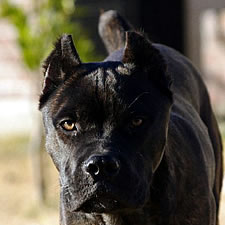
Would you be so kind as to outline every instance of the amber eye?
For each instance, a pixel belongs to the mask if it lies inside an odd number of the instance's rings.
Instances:
[[[143,123],[143,119],[141,118],[135,118],[133,119],[132,119],[131,123],[133,127],[138,127],[142,125]]]
[[[60,124],[60,125],[64,130],[68,131],[72,131],[77,130],[76,126],[74,121],[70,120],[64,120],[66,121],[62,121]]]

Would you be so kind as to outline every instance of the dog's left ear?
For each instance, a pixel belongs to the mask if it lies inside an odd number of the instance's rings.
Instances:
[[[123,57],[122,61],[125,65],[127,64],[131,64],[131,67],[134,67],[143,71],[143,70],[148,73],[149,79],[155,82],[165,89],[164,90],[168,89],[169,91],[171,83],[171,78],[167,72],[167,65],[163,57],[160,52],[143,34],[133,31],[129,31],[127,32],[126,33],[126,39]]]
[[[63,82],[73,73],[75,69],[81,65],[81,61],[79,56],[74,45],[71,35],[66,35],[66,34],[62,36],[61,36],[55,44],[55,47],[45,61],[43,65],[44,71],[44,77],[43,88],[42,93],[40,97],[39,108],[41,108],[53,91]]]

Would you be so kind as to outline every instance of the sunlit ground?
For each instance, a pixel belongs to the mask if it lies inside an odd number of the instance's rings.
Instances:
[[[0,212],[0,224],[15,225],[58,225],[58,201],[59,197],[57,173],[47,154],[45,156],[47,168],[45,172],[45,177],[47,184],[47,204],[43,206],[39,205],[36,198],[33,179],[30,159],[27,153],[27,146],[28,138],[24,137],[18,137],[2,138],[0,136]],[[220,225],[225,224],[225,187],[222,196],[222,202],[220,210]]]
[[[58,225],[58,181],[56,171],[52,165],[46,153],[46,157],[47,171],[45,172],[45,176],[48,182],[47,185],[47,204],[41,207],[38,203],[36,194],[34,187],[34,182],[32,174],[32,169],[30,159],[27,153],[27,143],[28,139],[23,137],[13,137],[15,138],[0,139],[0,146],[1,150],[0,153],[0,224],[9,225]]]

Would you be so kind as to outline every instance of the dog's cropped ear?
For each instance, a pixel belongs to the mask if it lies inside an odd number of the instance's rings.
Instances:
[[[48,98],[53,91],[64,81],[73,73],[75,68],[81,65],[81,61],[74,45],[71,34],[69,35],[63,34],[65,35],[61,36],[55,44],[55,48],[53,50],[44,62],[43,66],[44,72],[44,79],[42,93],[40,97],[39,108],[41,108]]]
[[[171,78],[167,72],[167,65],[163,57],[160,52],[149,40],[149,39],[142,34],[137,32],[131,31],[127,32],[126,33],[126,40],[125,45],[122,62],[126,65],[126,64],[130,66],[128,67],[136,68],[138,71],[138,68],[148,73],[150,79],[156,82],[162,86],[164,88],[169,89],[171,84]]]

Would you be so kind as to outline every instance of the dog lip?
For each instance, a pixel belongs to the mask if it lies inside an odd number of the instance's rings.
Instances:
[[[88,193],[88,197],[81,202],[73,206],[70,211],[73,212],[84,212],[89,213],[94,212],[99,213],[103,213],[115,211],[122,207],[123,203],[119,200],[118,196],[114,195],[115,191],[113,191],[113,189],[115,190],[115,188],[111,185],[104,182],[96,182],[92,190]]]
[[[72,211],[73,212],[77,212],[94,213],[107,213],[119,211],[123,208],[121,202],[110,196],[104,195],[104,194],[102,195],[96,195],[91,197],[80,205],[80,206]]]

